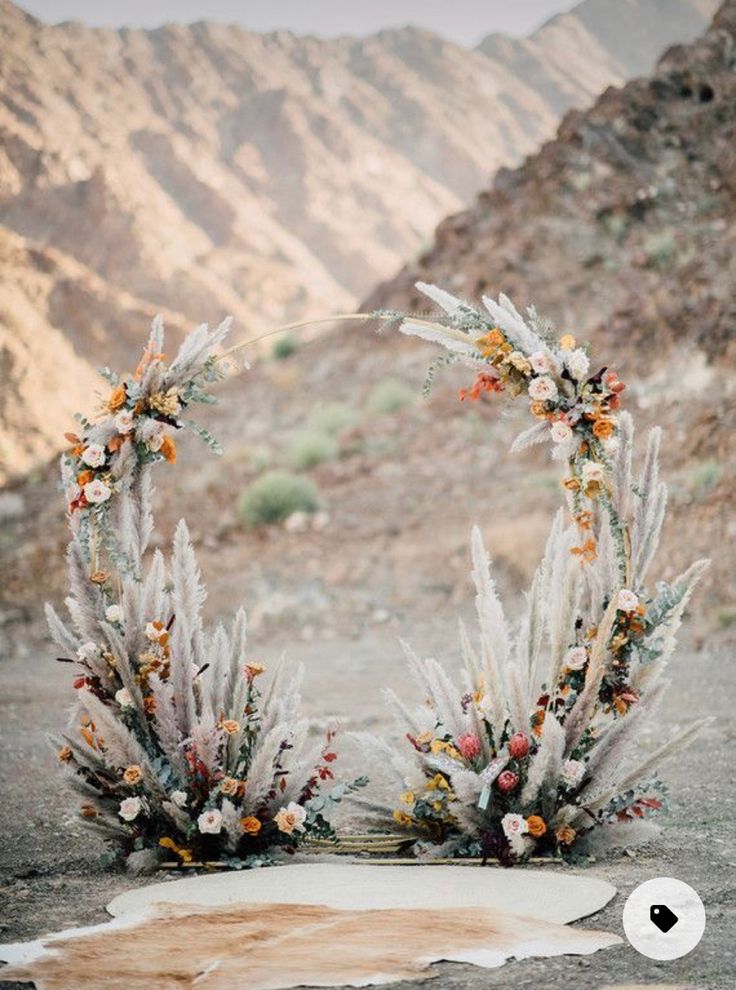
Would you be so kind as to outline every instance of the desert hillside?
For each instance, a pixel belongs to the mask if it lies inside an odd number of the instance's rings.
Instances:
[[[363,638],[394,644],[396,635],[413,627],[420,645],[438,634],[451,639],[448,617],[467,601],[467,540],[471,522],[480,522],[497,563],[503,591],[514,594],[530,576],[560,497],[558,470],[542,447],[510,456],[509,440],[529,422],[526,407],[505,406],[501,397],[471,405],[458,401],[458,388],[469,383],[463,368],[446,369],[428,401],[420,398],[425,369],[436,355],[430,345],[352,323],[322,336],[281,360],[265,356],[219,390],[221,402],[205,419],[226,447],[223,459],[212,458],[191,436],[179,444],[180,464],[157,470],[160,499],[158,541],[167,541],[180,514],[188,517],[202,557],[211,615],[226,613],[247,596],[255,636],[314,653],[332,640],[350,644],[347,660],[369,678],[370,652]],[[470,209],[441,223],[431,249],[370,297],[365,306],[417,306],[414,279],[434,280],[469,298],[504,289],[522,306],[530,303],[581,339],[589,338],[600,363],[613,364],[629,384],[624,400],[641,429],[656,421],[665,427],[664,460],[671,507],[658,573],[670,577],[698,556],[713,556],[713,569],[699,600],[697,629],[724,627],[736,619],[732,565],[727,552],[733,537],[734,468],[733,309],[736,158],[735,0],[729,0],[701,42],[669,51],[652,77],[608,92],[588,110],[567,116],[556,138],[518,169],[504,172]],[[3,594],[9,632],[40,619],[37,601],[44,595],[57,600],[64,584],[59,562],[65,545],[62,513],[52,470],[19,488],[3,551],[12,562]],[[316,485],[321,514],[261,528],[248,527],[238,512],[238,495],[267,471],[287,467]]]
[[[465,204],[501,165],[515,164],[552,134],[564,110],[587,104],[606,87],[650,70],[658,53],[671,42],[695,38],[715,7],[715,0],[631,0],[619,5],[613,31],[609,3],[591,0],[551,21],[526,40],[490,36],[473,52],[417,28],[387,30],[366,38],[316,39],[286,32],[264,35],[215,24],[170,25],[154,31],[89,29],[74,23],[47,25],[0,0],[0,250],[14,260],[0,271],[0,321],[4,390],[0,419],[6,437],[0,450],[0,477],[25,472],[58,446],[56,420],[67,417],[69,381],[88,381],[90,366],[131,355],[141,316],[159,308],[168,311],[177,325],[233,314],[243,332],[316,312],[345,309],[424,246],[438,220]],[[45,362],[65,370],[54,380],[35,365],[41,339]],[[38,412],[37,385],[43,376],[46,409]]]

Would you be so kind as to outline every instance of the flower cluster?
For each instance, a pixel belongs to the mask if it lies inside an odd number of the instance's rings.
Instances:
[[[428,321],[400,315],[400,331],[444,344],[454,358],[478,369],[472,386],[461,391],[460,398],[475,400],[488,393],[505,393],[512,397],[526,396],[536,424],[516,438],[513,450],[548,441],[568,467],[562,482],[581,538],[571,551],[585,564],[596,557],[597,545],[592,532],[596,503],[603,504],[612,518],[614,536],[620,540],[619,555],[622,560],[625,550],[618,517],[611,502],[612,482],[612,459],[617,448],[620,398],[625,386],[613,369],[604,366],[593,371],[587,346],[579,346],[570,332],[557,338],[532,309],[527,324],[506,297],[501,296],[499,302],[483,297],[487,315],[436,287],[419,282],[416,286],[444,311],[436,320]]]
[[[410,747],[398,750],[376,743],[399,779],[393,819],[419,836],[415,848],[424,854],[494,857],[509,864],[534,855],[556,854],[568,857],[606,845],[630,845],[652,834],[646,818],[664,805],[664,788],[654,773],[661,762],[688,744],[706,722],[695,723],[645,757],[637,750],[641,729],[652,717],[665,688],[661,675],[676,644],[675,635],[687,602],[708,561],[700,561],[671,583],[659,582],[654,593],[647,588],[646,574],[656,552],[668,494],[658,475],[659,429],[650,432],[643,468],[635,481],[632,476],[633,422],[619,407],[622,384],[614,372],[603,368],[591,375],[588,354],[567,334],[555,342],[533,310],[528,325],[507,299],[483,300],[491,319],[436,287],[418,285],[446,313],[439,322],[404,316],[400,330],[446,346],[455,358],[481,367],[475,383],[463,398],[499,391],[528,395],[537,424],[517,440],[516,447],[548,439],[568,464],[564,483],[573,511],[572,525],[558,512],[542,559],[526,598],[526,609],[513,636],[496,593],[480,531],[474,530],[472,545],[480,642],[476,650],[463,629],[464,685],[458,689],[436,661],[420,659],[407,649],[408,664],[425,703],[413,710],[391,692],[387,693]]]
[[[64,434],[70,446],[62,460],[62,475],[73,531],[78,534],[87,558],[94,563],[93,570],[102,573],[99,564],[101,552],[106,551],[118,567],[126,562],[116,536],[121,514],[115,511],[119,495],[135,486],[146,467],[160,461],[175,463],[177,455],[175,431],[188,427],[198,434],[212,450],[219,453],[219,447],[209,432],[184,418],[189,405],[214,401],[206,388],[221,377],[222,367],[213,350],[229,333],[230,321],[226,320],[212,333],[204,325],[189,335],[173,362],[167,366],[163,352],[163,323],[156,317],[146,348],[135,372],[122,378],[105,368],[102,373],[113,389],[102,403],[94,422],[79,415],[80,432]]]
[[[150,466],[175,449],[166,431],[179,425],[178,414],[190,401],[203,401],[198,384],[215,365],[212,349],[223,335],[196,331],[185,341],[175,362],[168,369],[161,363],[161,330],[157,324],[137,375],[115,386],[109,418],[90,431],[75,457],[98,474],[93,480],[80,479],[71,514],[69,626],[47,605],[50,630],[63,655],[58,658],[79,668],[73,680],[77,701],[57,754],[82,800],[79,809],[82,821],[109,841],[111,858],[124,858],[137,869],[150,868],[164,858],[186,863],[217,860],[237,867],[264,862],[278,850],[293,851],[306,836],[330,837],[329,811],[346,793],[365,784],[363,777],[346,784],[334,780],[334,730],[315,738],[309,721],[298,713],[301,675],[279,668],[265,694],[258,687],[265,668],[248,655],[245,612],[239,611],[229,634],[222,626],[209,635],[202,625],[201,609],[206,596],[185,522],[179,523],[169,564],[158,550],[147,563],[143,562],[151,529],[152,490],[148,481]],[[116,494],[116,562],[124,552],[125,563],[115,571],[90,570],[87,552],[91,528],[78,525],[78,517],[108,502]],[[104,472],[125,464],[108,485]],[[95,535],[101,532],[99,517],[93,517]]]

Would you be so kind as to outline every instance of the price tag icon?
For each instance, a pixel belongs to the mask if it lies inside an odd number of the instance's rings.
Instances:
[[[679,920],[677,916],[667,905],[660,904],[650,906],[650,919],[655,926],[663,933],[667,933],[676,925]]]

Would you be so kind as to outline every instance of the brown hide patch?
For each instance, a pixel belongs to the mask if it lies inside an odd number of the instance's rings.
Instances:
[[[340,910],[317,905],[267,904],[242,904],[234,906],[202,909],[184,905],[160,905],[154,913],[126,928],[107,926],[77,937],[63,937],[46,943],[47,951],[34,961],[0,970],[0,981],[33,981],[39,990],[196,990],[275,990],[298,986],[359,986],[403,980],[421,980],[437,975],[428,967],[433,960],[462,959],[479,949],[493,953],[479,964],[497,966],[510,956],[584,954],[621,941],[613,934],[578,929],[485,909],[454,910],[428,909]]]

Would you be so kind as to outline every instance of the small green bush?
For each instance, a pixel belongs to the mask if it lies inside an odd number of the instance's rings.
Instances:
[[[667,230],[652,234],[645,239],[643,246],[647,259],[647,263],[649,267],[665,270],[671,267],[677,256],[677,243],[673,234]]]
[[[287,457],[290,466],[296,470],[307,470],[323,462],[335,459],[338,454],[338,445],[335,438],[321,431],[308,429],[295,432],[288,446]]]
[[[308,425],[311,429],[325,433],[331,436],[337,436],[343,431],[355,425],[358,420],[358,415],[356,410],[348,404],[339,402],[318,404],[312,411],[308,420]]]
[[[299,342],[297,337],[293,334],[289,333],[285,333],[274,342],[272,349],[272,355],[275,360],[285,360],[294,354],[299,348]]]
[[[415,398],[415,391],[401,381],[391,378],[386,378],[377,384],[372,391],[368,399],[368,407],[371,412],[378,414],[388,414],[397,412],[413,403]]]
[[[240,516],[249,524],[254,526],[265,525],[280,522],[296,511],[311,513],[315,512],[319,505],[318,489],[310,479],[286,471],[277,470],[268,472],[250,484],[241,494],[238,506]]]

